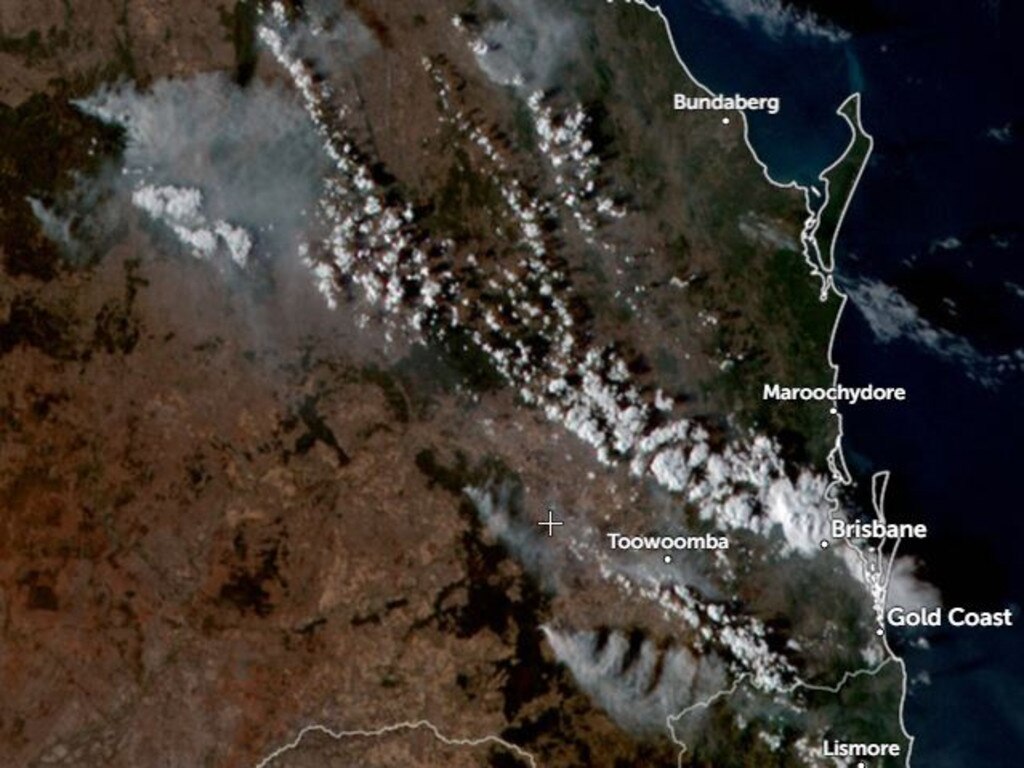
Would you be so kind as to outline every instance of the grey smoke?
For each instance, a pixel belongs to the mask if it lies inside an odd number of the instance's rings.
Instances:
[[[588,569],[591,576],[595,575],[594,565],[599,558],[608,572],[623,575],[632,583],[650,586],[665,582],[694,588],[711,600],[722,597],[718,583],[713,577],[716,567],[714,552],[691,552],[688,557],[678,557],[670,564],[665,563],[661,555],[645,551],[619,552],[614,558],[604,558],[608,545],[598,528],[582,514],[569,521],[570,528],[550,538],[537,525],[537,520],[524,514],[520,507],[518,487],[508,482],[481,487],[468,487],[463,490],[473,503],[487,534],[508,549],[525,568],[547,588],[554,591]],[[690,534],[671,514],[667,496],[663,496],[666,506],[660,509],[657,498],[651,499],[649,530],[672,536]],[[581,562],[571,551],[575,544],[588,553]],[[556,518],[564,516],[554,504]]]
[[[668,717],[728,685],[725,666],[712,656],[698,657],[684,647],[661,648],[650,638],[641,639],[638,650],[630,651],[630,639],[623,631],[612,631],[603,636],[597,631],[564,631],[545,625],[544,633],[557,658],[568,667],[580,687],[590,696],[623,728],[641,734],[664,733]]]
[[[28,201],[31,209],[38,222],[40,227],[47,238],[67,249],[73,248],[75,242],[71,232],[72,220],[68,217],[63,215],[56,210],[49,208],[38,199],[29,197]]]
[[[104,89],[76,104],[86,113],[125,130],[125,143],[122,176],[113,182],[117,192],[127,197],[141,185],[168,186],[200,190],[203,200],[203,213],[210,221],[221,220],[243,227],[254,236],[257,252],[292,252],[312,223],[328,162],[311,124],[296,96],[279,86],[255,81],[243,90],[223,74],[203,74],[189,79],[156,81],[147,91],[130,84]]]
[[[578,27],[567,6],[530,0],[497,0],[492,6],[499,18],[486,22],[479,36],[488,49],[476,55],[481,68],[494,82],[503,85],[518,85],[530,91],[553,87],[559,71],[577,45]]]
[[[303,20],[290,24],[288,42],[295,54],[328,74],[340,65],[352,62],[378,48],[374,35],[362,22],[356,14],[342,7],[337,3],[320,0],[304,4]]]
[[[543,531],[532,521],[525,520],[519,508],[519,487],[509,482],[502,482],[486,487],[467,487],[464,492],[474,504],[487,534],[498,541],[512,553],[524,567],[548,588],[554,590],[565,560],[559,560],[560,549],[546,544],[546,536],[542,541]]]

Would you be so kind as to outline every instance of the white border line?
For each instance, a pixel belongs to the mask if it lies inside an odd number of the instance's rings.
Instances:
[[[764,177],[771,185],[784,189],[795,189],[803,192],[807,216],[802,235],[805,261],[821,282],[820,301],[827,301],[830,293],[840,299],[828,344],[827,362],[833,371],[833,385],[838,384],[839,368],[835,362],[833,352],[838,329],[849,297],[837,288],[833,278],[835,263],[835,247],[846,216],[874,149],[874,137],[863,128],[861,117],[861,93],[853,92],[839,106],[835,112],[848,124],[852,137],[840,156],[818,174],[818,178],[824,185],[825,193],[816,210],[811,206],[811,194],[818,195],[817,190],[792,181],[784,183],[772,178],[766,163],[760,158],[749,137],[749,124],[745,112],[739,110],[743,126],[743,139],[753,159],[761,169]],[[829,183],[826,175],[843,163],[860,136],[868,140],[868,150],[846,197],[827,248],[828,264],[822,259],[820,246],[815,238],[822,211],[826,210],[830,201]],[[852,481],[842,450],[843,421],[834,402],[838,430],[835,444],[827,459],[833,478],[826,493],[834,512],[838,507],[838,499],[831,493],[835,487],[849,485]],[[677,62],[689,80],[709,96],[718,95],[695,77],[679,53],[671,27],[663,11],[646,0],[622,0],[627,4],[637,5],[657,15],[664,26],[669,43]],[[893,652],[885,633],[880,639],[889,657],[876,670],[893,660],[901,667],[902,679],[899,719],[900,728],[908,743],[905,766],[909,768],[914,738],[907,729],[904,715],[908,689],[908,682],[905,662]],[[899,542],[894,545],[879,601],[885,606],[892,565]],[[843,110],[852,100],[854,108],[853,120]],[[885,518],[880,499],[875,512],[884,523]],[[883,555],[879,546],[879,562]]]
[[[278,758],[284,754],[297,748],[308,733],[321,733],[336,741],[354,738],[362,738],[375,739],[406,731],[429,730],[436,739],[449,746],[462,747],[475,747],[489,744],[503,748],[532,768],[538,768],[534,756],[519,746],[493,735],[470,739],[462,738],[451,738],[444,735],[437,726],[427,720],[418,720],[395,723],[371,730],[358,729],[350,730],[335,730],[319,723],[304,726],[292,740],[268,753],[256,764],[255,768],[267,768]]]
[[[813,275],[821,280],[820,301],[827,301],[830,292],[840,300],[828,346],[827,361],[833,371],[833,385],[838,383],[839,369],[833,358],[834,342],[848,297],[837,288],[833,279],[835,261],[834,250],[845,217],[874,148],[874,138],[863,129],[860,114],[860,92],[849,94],[835,112],[846,121],[851,131],[851,141],[836,160],[818,174],[818,178],[823,184],[825,192],[816,212],[811,203],[811,195],[820,196],[818,190],[792,181],[782,183],[771,177],[767,164],[759,156],[749,138],[749,124],[745,112],[738,110],[742,119],[744,143],[766,180],[775,187],[802,191],[807,215],[801,235],[804,258]],[[307,733],[320,732],[336,740],[348,738],[377,738],[398,732],[428,729],[437,739],[450,746],[477,746],[492,744],[505,748],[533,768],[538,768],[534,757],[520,747],[493,735],[474,739],[450,739],[428,720],[395,723],[372,730],[333,730],[321,723],[304,726],[294,739],[266,755],[254,768],[267,768],[273,760],[298,746]],[[822,212],[827,209],[830,199],[829,183],[825,175],[843,163],[857,141],[859,133],[869,141],[868,151],[849,191],[827,247],[828,263],[823,262],[820,247],[815,237]],[[893,660],[899,665],[902,673],[902,689],[899,710],[899,723],[904,736],[909,741],[905,765],[909,768],[914,738],[906,729],[904,715],[907,692],[907,673],[904,661],[894,653],[884,634],[881,641],[889,656],[872,670],[846,671],[837,686],[818,686],[798,681],[787,692],[803,687],[815,690],[837,692],[849,679],[864,674],[876,674]],[[826,492],[834,512],[838,505],[836,497],[829,498],[834,487],[852,482],[842,451],[842,416],[837,412],[838,432],[834,447],[826,459],[833,478]],[[662,22],[673,54],[689,80],[710,96],[718,95],[694,76],[679,53],[668,21],[660,8],[652,6],[647,0],[623,0],[628,4],[634,4],[658,15]],[[733,694],[746,677],[741,674],[732,686],[667,718],[670,738],[682,747],[679,757],[680,762],[687,747],[676,738],[672,724],[693,710],[707,707],[718,699]],[[898,545],[898,540],[891,553],[882,594],[883,606]],[[853,100],[854,120],[850,119],[842,110]],[[881,520],[885,520],[880,498],[875,510]],[[883,555],[879,546],[879,561]]]

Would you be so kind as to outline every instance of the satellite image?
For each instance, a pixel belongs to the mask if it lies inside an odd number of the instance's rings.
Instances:
[[[1020,766],[1024,760],[1024,658],[1021,654],[1024,516],[1016,510],[1024,417],[1024,278],[1015,179],[1020,172],[1019,9],[985,1],[938,8],[921,0],[872,0],[862,6],[811,0],[0,0],[0,766],[317,768],[419,766],[514,768]]]

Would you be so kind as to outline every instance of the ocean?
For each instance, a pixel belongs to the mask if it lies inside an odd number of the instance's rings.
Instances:
[[[892,647],[907,663],[909,681],[905,725],[916,738],[912,764],[932,768],[1019,766],[1024,762],[1024,512],[1019,505],[1024,459],[1024,268],[1019,175],[1022,171],[1019,40],[1022,7],[993,0],[951,3],[914,0],[784,5],[777,0],[664,0],[661,4],[679,52],[694,75],[715,92],[782,97],[779,115],[750,114],[750,140],[774,179],[810,184],[845,148],[850,134],[834,110],[853,91],[861,92],[863,125],[875,140],[875,149],[843,225],[836,251],[838,285],[851,297],[840,323],[833,352],[843,385],[905,386],[907,402],[843,406],[844,449],[849,467],[862,487],[876,471],[891,470],[885,509],[889,522],[926,522],[928,539],[900,549],[921,559],[923,576],[941,590],[945,605],[980,610],[1014,609],[1014,628],[889,632]]]

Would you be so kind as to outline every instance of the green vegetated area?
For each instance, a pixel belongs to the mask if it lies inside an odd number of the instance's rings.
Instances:
[[[24,35],[16,36],[0,35],[0,53],[9,54],[20,58],[30,66],[58,55],[60,50],[70,42],[70,36],[67,27],[59,29],[54,25],[44,32],[39,30],[31,30]]]
[[[833,268],[832,259],[832,251],[843,216],[864,166],[871,152],[872,142],[860,127],[858,99],[848,99],[839,110],[850,121],[854,135],[849,149],[842,162],[823,175],[828,184],[829,202],[826,208],[821,212],[819,225],[815,234],[824,266],[829,269]]]
[[[90,32],[80,25],[70,3],[65,3],[62,23],[45,31],[31,31],[20,37],[0,36],[0,48],[43,76],[54,73],[54,61],[62,58],[61,74],[47,77],[45,87],[16,104],[0,103],[0,268],[7,279],[0,294],[0,356],[21,345],[32,347],[58,361],[87,360],[94,354],[129,354],[140,339],[140,326],[133,307],[138,290],[144,283],[137,258],[123,261],[124,291],[113,290],[90,320],[76,294],[77,283],[57,279],[70,270],[90,271],[98,266],[98,250],[84,250],[71,261],[63,245],[48,237],[33,208],[33,201],[54,214],[54,226],[79,243],[91,243],[86,222],[61,216],[61,201],[74,194],[79,178],[94,176],[123,148],[123,131],[84,114],[73,102],[94,92],[103,84],[136,77],[128,27],[127,6],[122,2],[114,25],[109,30],[106,60],[76,68],[73,54],[95,44]]]
[[[840,301],[831,293],[825,302],[820,299],[820,285],[800,253],[784,248],[766,254],[745,242],[731,241],[721,263],[722,272],[711,279],[696,281],[689,289],[698,306],[713,314],[718,320],[710,352],[717,358],[726,357],[729,362],[704,385],[705,395],[719,409],[734,416],[740,427],[767,433],[778,439],[787,459],[821,468],[836,437],[828,403],[779,402],[763,400],[763,385],[776,382],[783,386],[829,386],[833,374],[828,363],[828,346]]]
[[[879,743],[894,743],[900,746],[900,756],[890,756],[865,758],[865,762],[875,768],[897,768],[905,765],[909,742],[902,732],[900,722],[900,707],[903,694],[903,673],[897,663],[891,661],[876,673],[850,678],[837,694],[807,691],[806,696],[811,707],[819,712],[818,716],[830,739],[846,742]]]
[[[791,251],[779,250],[768,256],[757,271],[760,279],[749,287],[754,293],[746,311],[750,316],[755,346],[748,357],[736,363],[721,375],[721,387],[736,399],[739,413],[745,415],[751,426],[767,431],[779,439],[788,457],[800,462],[823,463],[834,440],[833,426],[828,416],[829,403],[776,402],[763,400],[763,384],[777,382],[784,386],[829,386],[833,375],[828,362],[828,345],[839,304],[832,294],[826,302],[820,300],[817,281],[811,274],[801,255]]]
[[[258,56],[256,29],[259,16],[259,8],[256,0],[238,0],[230,10],[224,8],[220,8],[220,20],[226,31],[228,40],[232,43],[235,54],[235,65],[234,78],[239,85],[244,86],[250,82],[255,72]]]
[[[126,2],[120,3],[115,25],[109,30],[109,57],[105,62],[77,70],[73,68],[47,80],[46,90],[35,93],[18,105],[0,104],[0,244],[5,272],[13,276],[24,275],[47,281],[54,277],[61,266],[56,245],[45,237],[28,201],[31,197],[49,207],[62,194],[73,187],[75,173],[94,174],[105,160],[121,150],[121,131],[82,114],[71,102],[91,94],[102,84],[138,78],[132,47]],[[96,41],[77,22],[81,21],[70,2],[65,2],[61,24],[15,36],[0,35],[0,51],[19,58],[26,66],[48,72],[53,63],[71,51],[96,47]]]
[[[812,748],[822,748],[822,740],[900,745],[900,757],[871,757],[864,760],[874,768],[896,768],[904,765],[908,742],[900,728],[899,710],[902,687],[899,667],[893,662],[872,673],[851,678],[837,691],[798,688],[791,695],[793,706],[783,700],[774,700],[754,691],[745,682],[733,694],[709,707],[703,717],[676,724],[677,730],[690,747],[691,765],[717,765],[784,768],[807,765],[795,743],[810,734]],[[779,748],[773,749],[762,737],[765,733],[779,739]],[[737,714],[746,721],[745,727],[737,724]]]
[[[721,396],[743,424],[766,431],[778,438],[787,457],[799,462],[822,466],[836,436],[828,402],[780,402],[763,400],[764,383],[798,387],[828,387],[833,379],[827,356],[830,340],[840,303],[837,295],[830,290],[821,301],[819,280],[799,253],[780,249],[762,259],[752,247],[731,242],[728,255],[723,259],[724,285],[705,289],[706,307],[714,313],[716,305],[741,308],[724,316],[715,342],[718,350],[741,357],[709,385],[709,394]],[[826,174],[831,189],[816,235],[823,256],[827,261],[843,215],[871,149],[870,139],[858,129],[850,148],[841,161]],[[856,101],[850,100],[841,109],[853,125],[859,127]],[[726,206],[724,212],[733,215],[732,207]]]
[[[489,243],[492,237],[492,231],[496,221],[513,226],[517,223],[509,219],[507,214],[499,183],[483,169],[476,167],[469,155],[461,145],[461,137],[454,131],[446,131],[444,138],[451,150],[447,153],[450,160],[444,173],[433,180],[435,186],[425,191],[432,204],[426,215],[424,226],[428,232],[442,232],[461,243]]]
[[[666,233],[666,254],[674,273],[689,280],[681,299],[718,320],[705,351],[714,361],[728,361],[699,384],[709,412],[733,417],[740,428],[765,432],[779,439],[788,459],[822,468],[836,436],[827,403],[775,403],[762,400],[763,384],[774,382],[787,386],[827,386],[833,379],[827,352],[839,304],[835,296],[821,302],[819,281],[796,244],[788,248],[752,241],[737,225],[752,213],[765,221],[799,225],[806,214],[797,193],[772,187],[736,135],[723,132],[721,121],[704,113],[666,118],[673,91],[696,93],[695,86],[674,66],[674,54],[656,16],[643,8],[623,8],[617,20],[618,34],[632,46],[627,50],[613,39],[601,48],[603,58],[614,61],[614,87],[603,86],[599,76],[595,90],[602,91],[618,140],[611,164],[641,209],[652,208],[664,220],[655,222]],[[632,71],[639,56],[645,62],[656,59],[664,65],[660,71]]]
[[[85,83],[59,83],[52,94],[35,94],[16,107],[0,104],[0,247],[4,255],[4,269],[11,275],[27,274],[45,280],[55,276],[59,262],[57,246],[43,234],[29,202],[31,197],[46,205],[52,204],[59,193],[70,188],[74,182],[72,171],[91,173],[97,169],[104,158],[118,152],[121,132],[86,116],[73,106],[69,101],[89,91]]]

